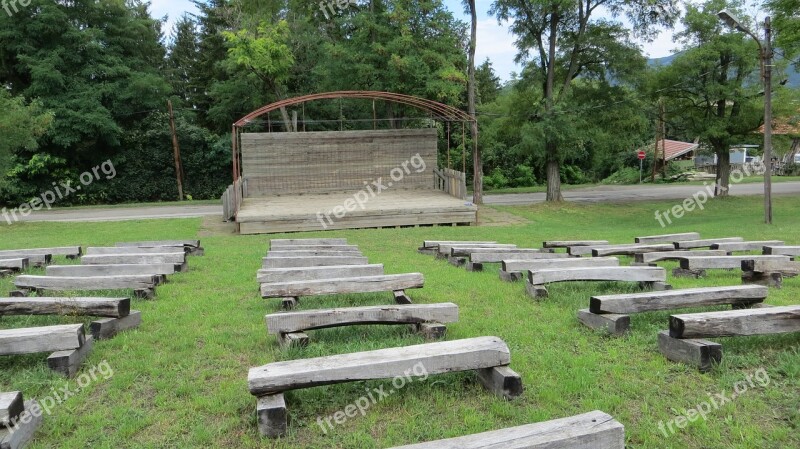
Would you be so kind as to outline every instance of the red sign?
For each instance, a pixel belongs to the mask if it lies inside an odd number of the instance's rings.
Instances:
[[[638,159],[643,160],[646,158],[646,153],[643,151],[639,151],[638,154]]]

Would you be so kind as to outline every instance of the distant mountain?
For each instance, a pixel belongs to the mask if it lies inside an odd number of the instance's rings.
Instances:
[[[800,72],[796,66],[790,66],[786,72],[788,79],[787,86],[795,88],[800,88]],[[653,66],[662,66],[669,65],[675,58],[678,54],[665,57],[648,60],[648,65]],[[773,80],[775,82],[783,81],[776,76]]]

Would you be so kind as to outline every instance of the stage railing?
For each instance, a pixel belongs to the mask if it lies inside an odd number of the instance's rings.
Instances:
[[[245,187],[246,182],[240,177],[234,184],[229,186],[223,194],[221,198],[223,206],[223,220],[230,221],[234,220],[241,206],[242,201],[244,197]]]
[[[466,175],[465,173],[450,169],[444,168],[446,169],[434,169],[434,188],[443,191],[456,198],[466,200],[467,196]]]

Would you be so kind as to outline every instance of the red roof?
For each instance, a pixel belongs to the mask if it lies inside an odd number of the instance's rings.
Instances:
[[[795,116],[791,119],[787,120],[773,120],[773,124],[772,128],[773,134],[780,135],[800,135],[800,117]],[[764,126],[762,125],[759,129],[759,133],[764,134]]]
[[[682,142],[667,139],[663,141],[658,141],[658,153],[660,157],[665,144],[666,148],[666,160],[669,161],[693,151],[697,150],[699,148],[699,144],[695,143]],[[650,145],[643,150],[652,153],[653,151],[653,145]]]

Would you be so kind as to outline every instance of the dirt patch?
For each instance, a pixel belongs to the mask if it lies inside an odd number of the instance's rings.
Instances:
[[[224,222],[220,216],[205,216],[203,218],[199,232],[199,237],[222,236],[236,235],[236,226],[235,222]]]
[[[506,212],[487,206],[481,206],[478,213],[478,226],[498,226],[519,225],[523,225],[531,223],[529,220],[523,217]]]

